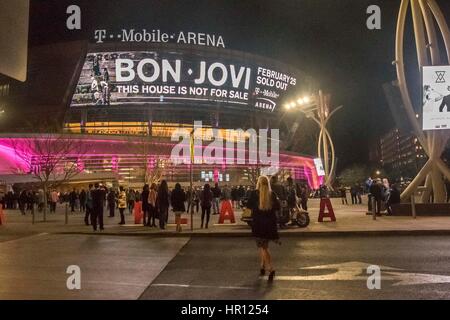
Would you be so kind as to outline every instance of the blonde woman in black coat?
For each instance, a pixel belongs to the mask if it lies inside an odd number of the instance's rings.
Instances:
[[[260,176],[257,185],[256,190],[252,192],[248,204],[248,208],[252,210],[252,232],[255,237],[261,261],[260,275],[263,276],[268,269],[269,273],[269,281],[273,280],[275,275],[275,271],[272,264],[272,259],[269,250],[269,242],[272,241],[279,243],[279,237],[277,229],[277,225],[276,210],[279,210],[280,206],[276,196],[272,191],[270,185],[269,180],[267,176]]]

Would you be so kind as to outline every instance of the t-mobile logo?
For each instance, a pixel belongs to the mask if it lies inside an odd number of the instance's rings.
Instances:
[[[103,43],[103,41],[106,37],[106,30],[104,29],[98,29],[100,30],[95,30],[94,37],[97,40],[96,43]]]

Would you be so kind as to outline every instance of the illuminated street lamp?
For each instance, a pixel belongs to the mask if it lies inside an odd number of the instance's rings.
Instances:
[[[317,147],[318,157],[324,160],[325,184],[328,188],[332,189],[332,182],[335,172],[335,149],[329,132],[326,126],[332,115],[337,111],[343,107],[341,105],[330,112],[329,99],[329,95],[324,96],[321,90],[318,94],[319,95],[299,97],[295,102],[288,102],[285,106],[287,110],[290,110],[296,108],[301,112],[318,124],[320,130]],[[328,156],[331,152],[331,158]]]

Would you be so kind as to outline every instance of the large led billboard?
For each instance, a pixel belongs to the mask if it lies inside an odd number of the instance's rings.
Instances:
[[[142,105],[168,103],[192,103],[198,105],[223,103],[224,105],[273,111],[289,92],[295,92],[298,82],[296,75],[269,65],[261,65],[250,59],[239,59],[230,55],[205,56],[195,52],[178,52],[171,50],[162,50],[158,51],[131,51],[99,52],[87,53],[76,89],[71,102],[71,107],[107,106],[119,106]]]

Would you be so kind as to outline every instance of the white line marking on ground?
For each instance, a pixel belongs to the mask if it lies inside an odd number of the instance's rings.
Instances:
[[[214,288],[221,289],[240,290],[254,290],[257,288],[253,287],[245,287],[225,286],[215,286],[199,285],[179,284],[153,284],[150,286],[157,287],[172,287],[191,288]]]
[[[43,233],[34,234],[25,236],[23,236],[16,238],[6,240],[2,241],[0,241],[0,243],[6,243],[16,241],[24,240],[36,237],[44,236],[50,234],[48,233],[43,232]]]

